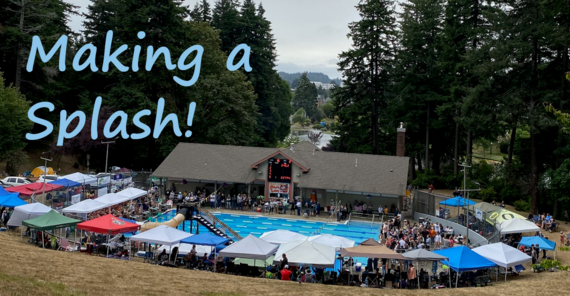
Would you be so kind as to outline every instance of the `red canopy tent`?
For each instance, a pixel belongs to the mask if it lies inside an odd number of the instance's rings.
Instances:
[[[99,233],[104,234],[113,235],[121,233],[133,232],[139,230],[140,226],[137,224],[131,223],[120,219],[111,214],[107,214],[107,215],[91,220],[77,224],[77,229]]]
[[[37,183],[26,184],[13,187],[5,188],[7,192],[16,192],[21,194],[19,195],[24,195],[29,196],[33,195],[35,193],[41,194],[43,192],[48,192],[52,191],[57,190],[64,187],[65,186],[46,183],[36,182]]]

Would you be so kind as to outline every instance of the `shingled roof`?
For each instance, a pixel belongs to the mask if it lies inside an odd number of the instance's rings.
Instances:
[[[408,157],[385,156],[321,151],[314,145],[308,142],[302,142],[289,148],[284,149],[187,143],[180,143],[154,172],[152,176],[181,179],[215,180],[239,183],[250,183],[256,179],[256,164],[274,155],[278,152],[287,157],[304,170],[298,185],[303,188],[307,188],[401,195],[405,193],[409,161]]]

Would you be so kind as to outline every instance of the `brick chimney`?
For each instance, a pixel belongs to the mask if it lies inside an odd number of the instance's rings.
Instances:
[[[403,122],[401,122],[399,127],[397,130],[397,147],[396,156],[404,156],[405,150],[405,134],[406,130],[403,126]]]

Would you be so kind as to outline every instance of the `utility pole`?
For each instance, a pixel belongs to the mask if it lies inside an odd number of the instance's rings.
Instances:
[[[42,189],[42,195],[45,194],[45,189],[47,170],[47,162],[53,160],[51,157],[51,152],[47,151],[49,152],[42,152],[40,158],[40,159],[45,160],[44,171],[44,177]],[[52,206],[53,209],[53,196],[51,200]],[[47,154],[47,157],[43,157],[44,154]]]
[[[464,205],[465,205],[467,209],[466,222],[466,239],[465,241],[467,245],[469,241],[469,199],[468,195],[470,191],[479,191],[482,189],[466,189],[466,174],[467,168],[470,168],[471,166],[466,165],[465,161],[463,164],[459,165],[459,166],[463,167],[464,177],[463,191]]]
[[[116,138],[111,141],[105,142],[102,141],[101,144],[105,144],[107,145],[106,154],[105,171],[105,173],[108,173],[108,156],[109,148],[109,144],[114,143]]]

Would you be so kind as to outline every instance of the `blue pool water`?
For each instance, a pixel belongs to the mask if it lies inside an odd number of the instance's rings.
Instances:
[[[217,213],[212,213],[241,236],[244,237],[250,234],[259,237],[265,232],[276,230],[288,230],[308,236],[315,234],[318,230],[318,234],[331,234],[347,238],[353,240],[357,244],[369,238],[378,239],[379,223],[353,222],[348,225],[341,223],[326,223],[318,221],[304,220],[295,219],[294,216],[286,214],[266,217],[257,215]],[[174,210],[153,219],[151,221],[162,222],[170,220],[177,214]],[[178,229],[190,232],[190,221],[184,222],[184,230],[182,224],[178,225]],[[204,227],[199,225],[199,232],[201,233],[209,231]],[[193,223],[192,233],[196,233],[196,223]]]

